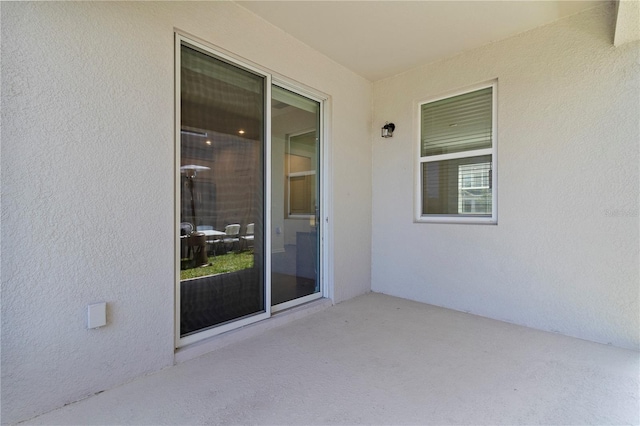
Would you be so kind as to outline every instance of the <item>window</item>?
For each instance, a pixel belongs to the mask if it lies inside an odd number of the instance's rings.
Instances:
[[[315,216],[316,204],[316,165],[317,161],[316,146],[317,143],[316,130],[296,135],[291,135],[289,138],[286,156],[287,162],[286,166],[287,170],[288,196],[288,216],[292,217],[299,216],[306,218],[311,216]]]
[[[497,223],[496,204],[496,137],[495,133],[496,115],[496,81],[457,94],[420,103],[419,108],[420,136],[418,170],[418,199],[416,215],[417,221],[424,222]]]
[[[485,163],[480,163],[461,165],[458,166],[458,179],[459,183],[458,198],[458,213],[461,214],[467,213],[472,214],[491,214],[491,188],[489,184],[491,171],[491,162]]]

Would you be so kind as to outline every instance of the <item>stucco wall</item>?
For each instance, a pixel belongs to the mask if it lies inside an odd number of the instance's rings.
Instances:
[[[626,348],[639,348],[639,228],[640,50],[637,41],[617,48],[612,47],[614,7],[607,5],[477,49],[374,83],[373,196],[372,290]],[[415,129],[417,112],[414,102],[498,78],[498,225],[431,224],[413,223],[415,154],[418,137]],[[385,121],[393,121],[397,126],[393,139],[381,139],[377,133]]]
[[[102,3],[80,2],[40,3],[2,3],[2,422],[12,422],[29,417],[172,364],[174,352],[174,55],[173,32],[176,27],[272,70],[330,95],[332,199],[335,301],[342,301],[370,289],[371,193],[371,84],[234,4],[228,2]],[[86,331],[86,304],[99,301],[108,301],[108,326]]]

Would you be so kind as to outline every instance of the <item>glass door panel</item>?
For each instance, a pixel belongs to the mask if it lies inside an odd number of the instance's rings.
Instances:
[[[271,266],[271,303],[275,311],[307,300],[314,295],[320,296],[319,258],[320,226],[319,220],[320,182],[320,103],[293,92],[274,85],[272,89],[271,130],[272,151],[271,170],[272,204]]]
[[[268,82],[265,77],[218,58],[202,49],[182,42],[180,46],[180,144],[179,148],[180,168],[180,271],[179,294],[180,338],[243,318],[267,312],[266,299],[264,234],[265,224],[265,110]]]

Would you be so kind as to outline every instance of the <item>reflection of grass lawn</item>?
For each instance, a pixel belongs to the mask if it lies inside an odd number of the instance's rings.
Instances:
[[[202,267],[188,269],[180,271],[180,279],[182,280],[223,273],[227,273],[252,268],[254,261],[254,255],[252,251],[246,251],[239,253],[230,253],[223,255],[213,256],[209,257],[209,265]]]

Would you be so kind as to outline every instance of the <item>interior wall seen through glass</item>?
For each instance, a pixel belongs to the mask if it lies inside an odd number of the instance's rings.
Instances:
[[[272,305],[277,305],[320,292],[319,267],[319,240],[320,224],[317,219],[320,208],[319,204],[320,123],[320,103],[277,86],[272,87],[272,132],[271,136],[272,150],[272,221],[271,250],[272,264],[271,283]]]

